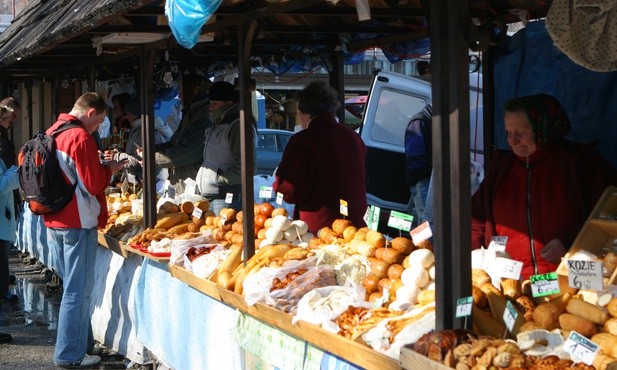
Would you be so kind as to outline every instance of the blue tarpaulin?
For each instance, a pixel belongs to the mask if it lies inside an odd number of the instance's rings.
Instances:
[[[527,27],[516,33],[497,48],[495,59],[495,141],[498,148],[507,148],[503,117],[503,109],[507,100],[515,97],[540,93],[547,93],[556,97],[561,103],[568,114],[573,128],[566,139],[581,142],[589,142],[599,138],[599,144],[595,147],[595,151],[617,168],[617,147],[614,142],[617,135],[617,125],[614,120],[617,115],[617,72],[593,72],[576,64],[554,46],[552,41],[546,30],[544,21],[529,22]]]

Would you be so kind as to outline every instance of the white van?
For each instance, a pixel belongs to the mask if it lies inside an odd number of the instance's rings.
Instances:
[[[405,184],[405,167],[404,136],[406,127],[412,116],[421,111],[426,104],[431,102],[431,88],[430,83],[422,79],[391,72],[376,71],[363,114],[363,120],[359,132],[368,150],[366,161],[367,183],[367,200],[369,205],[373,205],[381,208],[380,226],[387,223],[387,219],[390,209],[413,215],[412,204],[409,189]],[[481,75],[476,72],[470,75],[470,110],[471,160],[483,163],[482,89]]]

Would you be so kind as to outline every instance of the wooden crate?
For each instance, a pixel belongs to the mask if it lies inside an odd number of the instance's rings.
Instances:
[[[617,218],[617,187],[612,186],[607,188],[593,210],[590,216],[582,228],[568,251],[562,260],[556,271],[559,275],[568,276],[567,260],[579,251],[586,251],[598,256],[603,248],[613,245],[614,241],[617,240],[617,220],[613,220],[608,218]],[[617,281],[617,270],[615,270],[610,278],[604,279],[604,284],[615,284]]]
[[[433,360],[416,352],[409,348],[403,347],[401,350],[400,361],[402,368],[409,370],[445,370],[452,369],[443,364]]]
[[[175,265],[169,265],[169,270],[172,277],[176,278],[181,281],[185,283],[195,289],[205,294],[214,299],[222,302],[217,285],[213,282],[207,279],[200,278],[191,272],[182,267]]]
[[[129,257],[129,252],[125,248],[125,244],[110,236],[98,230],[97,235],[97,240],[100,245],[104,247],[125,258]]]

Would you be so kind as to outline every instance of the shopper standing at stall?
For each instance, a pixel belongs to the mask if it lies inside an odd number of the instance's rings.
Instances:
[[[9,252],[15,241],[15,233],[16,227],[13,223],[18,216],[20,208],[19,199],[18,186],[11,189],[4,188],[0,189],[2,193],[3,205],[8,208],[8,200],[3,198],[8,197],[8,191],[13,199],[9,202],[13,209],[3,211],[6,222],[2,222],[0,237],[0,301],[17,302],[19,298],[9,290],[9,285],[15,281],[15,276],[10,274],[9,267]],[[6,169],[16,165],[15,147],[10,138],[8,131],[17,119],[21,111],[21,107],[17,101],[10,97],[0,101],[0,161],[2,161]]]
[[[205,133],[203,160],[197,176],[197,184],[203,196],[210,200],[213,211],[218,215],[221,209],[227,206],[225,201],[228,193],[233,194],[231,207],[237,210],[241,209],[241,165],[240,120],[238,99],[239,95],[232,84],[224,81],[218,81],[212,84],[209,93],[210,104],[209,109],[213,126],[207,129]]]
[[[407,186],[409,186],[413,208],[409,213],[411,214],[415,213],[418,219],[418,224],[428,220],[425,211],[427,207],[427,198],[432,168],[432,105],[426,104],[424,108],[418,113],[412,117],[406,128],[404,140],[405,148],[405,179]]]
[[[512,151],[500,150],[495,151],[485,178],[472,199],[472,248],[488,246],[493,236],[507,236],[506,251],[512,258],[523,262],[522,278],[527,279],[530,275],[554,272],[559,263],[607,186],[617,184],[617,175],[614,168],[591,150],[592,145],[576,143],[562,139],[570,130],[570,121],[559,102],[551,95],[540,94],[512,99],[506,104],[504,118],[507,141]]]
[[[322,82],[312,82],[294,96],[298,104],[297,118],[304,129],[293,135],[285,149],[283,156],[275,175],[274,191],[282,193],[285,202],[295,204],[294,218],[304,220],[308,225],[311,232],[315,234],[322,227],[331,225],[334,220],[343,217],[340,212],[341,199],[347,203],[348,218],[358,227],[366,226],[363,217],[367,209],[365,161],[367,150],[359,135],[344,125],[338,123],[335,113],[340,105],[336,91]]]
[[[184,192],[184,179],[189,178],[195,180],[198,171],[202,162],[204,143],[204,132],[211,124],[208,107],[208,92],[210,81],[199,75],[184,75],[180,87],[180,95],[183,105],[183,116],[181,121],[170,140],[164,143],[155,145],[155,166],[169,169],[169,180],[179,194]],[[142,154],[138,149],[137,153],[141,158]]]
[[[124,166],[124,162],[110,161],[103,165],[100,161],[96,143],[91,134],[96,131],[106,116],[106,101],[97,93],[86,93],[78,98],[69,114],[59,114],[58,121],[47,130],[48,135],[69,120],[80,126],[63,131],[55,137],[57,156],[65,178],[58,180],[77,184],[73,197],[65,207],[56,213],[42,215],[47,229],[47,240],[57,262],[58,273],[63,282],[63,294],[59,311],[57,335],[54,357],[54,363],[59,366],[91,366],[101,361],[98,356],[90,356],[85,353],[89,344],[90,316],[90,297],[94,281],[94,260],[97,243],[97,225],[103,227],[107,221],[107,209],[104,192],[110,181],[112,174]]]

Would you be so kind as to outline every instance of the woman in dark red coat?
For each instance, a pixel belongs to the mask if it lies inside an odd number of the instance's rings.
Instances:
[[[285,202],[295,204],[294,218],[306,221],[310,231],[315,234],[320,228],[332,225],[333,220],[344,217],[340,214],[340,199],[348,203],[348,218],[358,227],[366,226],[363,217],[367,209],[365,179],[366,181],[365,166],[366,148],[359,135],[344,125],[337,122],[335,113],[340,105],[335,90],[321,82],[312,82],[296,95],[298,106],[298,118],[304,130],[293,135],[286,147],[275,176],[274,190],[283,194]]]
[[[523,262],[522,278],[527,279],[530,275],[554,272],[606,187],[616,183],[617,176],[615,170],[605,161],[591,150],[591,145],[571,142],[561,138],[570,131],[570,122],[559,102],[551,95],[539,94],[511,100],[506,104],[504,118],[506,135],[511,151],[499,150],[495,152],[485,178],[472,199],[472,247],[488,246],[493,236],[507,236],[506,252],[514,259]]]

